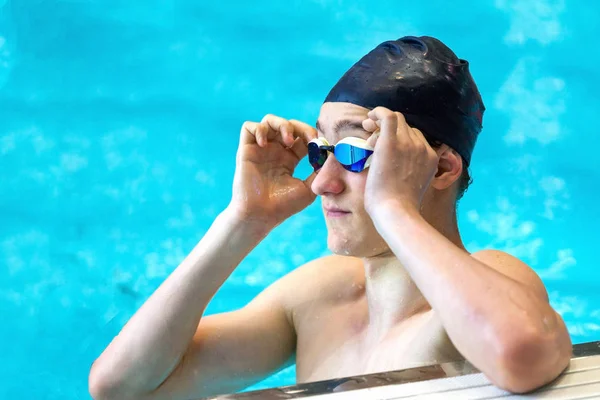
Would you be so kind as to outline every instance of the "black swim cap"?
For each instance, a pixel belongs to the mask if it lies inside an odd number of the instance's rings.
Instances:
[[[378,46],[350,68],[332,89],[324,102],[346,102],[372,109],[378,106],[382,106],[403,114],[409,125],[418,129],[430,140],[435,139],[450,146],[462,156],[468,167],[478,135],[482,128],[482,121],[485,108],[476,85],[469,71],[469,63],[457,57],[454,52],[436,38],[424,36],[420,37],[409,36],[393,41],[387,41]]]

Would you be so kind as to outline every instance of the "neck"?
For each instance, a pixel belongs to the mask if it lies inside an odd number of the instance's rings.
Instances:
[[[407,270],[390,250],[377,256],[363,258],[365,273],[365,287],[369,313],[369,331],[374,338],[380,339],[395,325],[419,313],[429,310],[430,306],[418,288],[414,283]],[[464,248],[457,226],[456,213],[446,214],[445,218],[428,218],[424,215],[426,220],[447,238],[460,248]]]
[[[364,259],[365,277],[365,291],[368,305],[369,317],[369,330],[378,338],[384,335],[391,328],[400,322],[407,319],[428,307],[428,303],[414,283],[407,271],[397,258],[391,252],[375,257]]]

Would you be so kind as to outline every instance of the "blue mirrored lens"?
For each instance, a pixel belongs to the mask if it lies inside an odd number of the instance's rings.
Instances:
[[[353,172],[361,172],[365,169],[364,166],[366,163],[368,157],[365,158],[354,163],[349,165],[346,165],[342,164],[343,167],[347,170]]]
[[[353,146],[348,144],[343,143],[336,145],[335,150],[335,156],[338,161],[348,170],[354,172],[361,172],[364,168],[367,159],[373,152],[372,150],[368,150]]]
[[[346,165],[350,165],[367,158],[373,152],[368,150],[367,150],[347,144],[343,143],[335,146],[335,156],[338,161],[342,164]]]

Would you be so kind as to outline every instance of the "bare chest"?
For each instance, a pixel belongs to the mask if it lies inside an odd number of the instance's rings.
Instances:
[[[411,368],[462,359],[462,357],[451,343],[437,315],[431,310],[414,316],[391,327],[384,332],[374,334],[361,323],[359,313],[350,307],[338,307],[338,309],[324,310],[304,317],[301,325],[297,327],[298,331],[296,362],[297,379],[298,383],[342,377]]]

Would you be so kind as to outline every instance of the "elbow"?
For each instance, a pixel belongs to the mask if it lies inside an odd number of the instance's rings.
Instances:
[[[117,398],[116,387],[111,381],[107,374],[103,372],[103,368],[99,365],[97,359],[92,365],[88,378],[88,391],[93,400],[109,400]]]
[[[107,400],[116,399],[117,397],[111,394],[110,388],[105,385],[103,381],[95,380],[90,377],[88,381],[88,390],[90,395],[93,400]]]
[[[560,331],[551,333],[522,334],[519,338],[505,341],[501,346],[497,354],[496,366],[493,374],[488,375],[489,380],[500,388],[513,393],[527,393],[535,390],[553,381],[568,367],[572,354],[572,345],[566,327]]]
[[[140,396],[132,396],[126,393],[121,383],[115,379],[108,369],[96,360],[92,365],[88,378],[88,391],[93,400],[123,400],[135,398],[140,400]]]
[[[110,388],[105,379],[97,372],[98,368],[95,361],[90,371],[88,378],[88,390],[91,397],[95,400],[108,400],[109,398]]]

